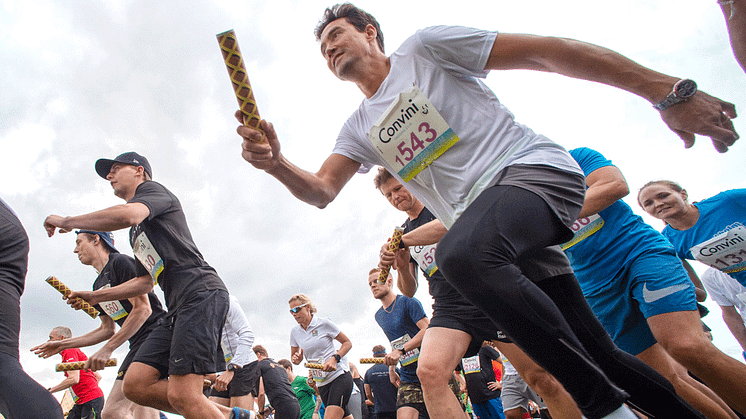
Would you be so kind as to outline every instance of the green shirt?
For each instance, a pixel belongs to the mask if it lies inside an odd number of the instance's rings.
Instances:
[[[299,402],[301,412],[300,419],[311,419],[315,408],[314,391],[307,383],[305,377],[297,376],[296,377],[291,384],[293,390]]]

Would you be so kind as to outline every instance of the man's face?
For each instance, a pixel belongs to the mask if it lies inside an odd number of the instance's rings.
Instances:
[[[121,163],[114,163],[111,168],[109,173],[106,178],[110,183],[116,196],[123,199],[136,189],[139,182],[138,172],[139,166],[135,166]]]
[[[391,277],[389,276],[386,283],[382,284],[378,283],[379,273],[380,272],[376,271],[369,275],[368,284],[375,299],[379,299],[383,298],[391,292],[390,281],[392,281]]]
[[[81,233],[77,235],[76,241],[76,245],[74,251],[78,256],[78,258],[82,264],[87,265],[92,265],[95,258],[97,254],[95,249],[94,240],[90,238],[90,235],[86,233]]]
[[[49,341],[59,341],[64,339],[64,337],[53,330],[49,335]]]
[[[347,80],[356,65],[366,53],[370,52],[370,45],[368,42],[368,35],[364,32],[360,32],[344,18],[340,18],[328,24],[322,33],[320,39],[321,52],[327,63],[328,68],[341,80]]]
[[[382,184],[380,189],[385,198],[396,208],[401,211],[407,211],[415,205],[416,199],[396,178],[391,178]]]

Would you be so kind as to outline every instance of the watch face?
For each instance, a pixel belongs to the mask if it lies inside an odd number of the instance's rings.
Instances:
[[[676,97],[685,99],[690,97],[694,95],[697,91],[697,87],[696,83],[692,80],[688,79],[683,79],[678,82],[675,86],[674,91]]]

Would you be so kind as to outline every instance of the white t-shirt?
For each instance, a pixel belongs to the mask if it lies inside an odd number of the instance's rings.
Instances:
[[[252,348],[253,342],[255,338],[246,316],[240,306],[238,299],[234,295],[229,295],[229,309],[223,329],[221,343],[225,358],[226,364],[233,364],[242,367],[258,359]]]
[[[326,318],[320,318],[314,315],[305,331],[299,324],[291,329],[290,342],[290,347],[298,347],[302,349],[305,359],[309,362],[313,362],[322,364],[336,353],[338,343],[335,339],[341,331],[336,325]],[[310,370],[318,386],[323,386],[329,383],[338,376],[349,370],[348,360],[345,354],[337,364],[337,371],[326,373],[319,370]]]
[[[438,26],[420,30],[406,40],[398,50],[392,54],[390,72],[373,97],[364,99],[357,111],[347,120],[340,132],[333,153],[345,156],[363,164],[361,171],[367,171],[375,165],[384,166],[434,213],[449,228],[462,212],[483,190],[492,185],[498,172],[508,166],[518,164],[541,164],[580,174],[584,174],[566,150],[545,137],[514,121],[513,116],[498,100],[494,93],[480,80],[489,73],[484,69],[497,33],[462,27]],[[427,97],[460,140],[406,184],[391,163],[386,162],[368,137],[368,133],[399,95],[413,86],[417,86]]]
[[[704,272],[700,278],[711,298],[720,306],[732,306],[736,308],[746,324],[746,288],[731,276],[717,269],[709,268]]]
[[[513,375],[518,374],[516,369],[512,366],[512,364],[508,359],[508,358],[501,354],[501,361],[503,365],[503,376]]]

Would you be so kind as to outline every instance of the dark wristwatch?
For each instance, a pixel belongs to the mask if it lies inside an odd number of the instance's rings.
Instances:
[[[341,358],[341,357],[338,353],[334,353],[336,354],[333,354],[333,358],[335,358],[336,362],[340,362]]]
[[[227,371],[236,371],[241,369],[241,367],[237,365],[233,364],[228,364],[227,369]]]
[[[697,83],[690,79],[681,79],[674,85],[672,90],[663,101],[653,105],[657,110],[662,111],[667,109],[673,105],[687,100],[693,96],[697,91]]]

